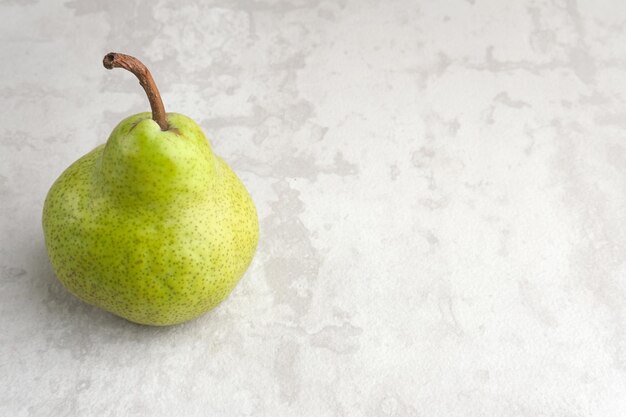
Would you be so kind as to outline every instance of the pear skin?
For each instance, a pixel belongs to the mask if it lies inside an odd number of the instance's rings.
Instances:
[[[257,213],[253,201],[241,181],[223,160],[214,154],[200,127],[191,119],[177,113],[164,113],[168,129],[164,131],[149,113],[140,113],[125,119],[114,129],[105,145],[98,147],[71,165],[54,183],[46,198],[43,211],[43,226],[46,245],[51,263],[58,278],[68,290],[82,300],[136,323],[161,326],[181,323],[195,318],[212,309],[229,295],[248,267],[256,251],[259,234]]]

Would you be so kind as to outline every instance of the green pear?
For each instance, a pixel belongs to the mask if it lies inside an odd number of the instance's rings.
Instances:
[[[258,220],[254,203],[240,180],[224,161],[214,153],[200,127],[191,119],[180,114],[165,112],[158,90],[147,68],[137,58],[110,52],[103,61],[106,68],[125,68],[136,75],[147,93],[153,113],[140,113],[126,118],[114,129],[105,145],[101,145],[72,164],[52,185],[43,207],[43,226],[46,245],[51,263],[58,278],[69,291],[87,303],[100,307],[133,322],[150,325],[172,325],[196,318],[216,306],[229,295],[252,261],[258,241]]]

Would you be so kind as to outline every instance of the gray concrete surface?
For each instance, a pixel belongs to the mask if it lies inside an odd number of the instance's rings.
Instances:
[[[1,1],[0,9],[0,415],[5,416],[572,416],[626,416],[626,2],[613,1],[358,1],[261,0],[257,1]],[[150,65],[169,109],[191,116],[204,128],[214,147],[237,171],[258,205],[262,234],[256,260],[231,297],[217,309],[193,322],[171,328],[139,327],[76,300],[56,280],[47,259],[39,219],[47,189],[67,165],[105,140],[117,121],[148,108],[146,100],[132,75],[103,70],[100,59],[111,50],[137,55]]]

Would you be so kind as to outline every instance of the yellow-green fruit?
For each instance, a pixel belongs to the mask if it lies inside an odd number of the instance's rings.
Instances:
[[[114,130],[105,145],[97,148],[74,163],[57,180],[48,193],[43,212],[43,225],[46,244],[52,265],[58,277],[68,290],[83,300],[134,322],[152,325],[170,325],[193,319],[214,307],[228,296],[252,260],[258,242],[258,220],[254,205],[247,191],[234,173],[212,150],[202,131],[191,119],[176,113],[167,114],[168,130],[162,131],[149,113],[141,113],[123,120]]]

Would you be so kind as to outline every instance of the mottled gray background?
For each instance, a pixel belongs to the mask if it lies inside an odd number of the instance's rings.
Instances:
[[[0,0],[0,415],[5,416],[507,416],[625,416],[626,406],[626,2],[589,0],[323,1],[292,0],[226,1],[38,1]],[[139,56],[152,68],[168,108],[198,120],[218,153],[236,169],[258,205],[262,236],[255,261],[231,297],[216,310],[193,322],[169,329],[136,326],[78,301],[57,283],[45,254],[40,223],[41,204],[50,185],[68,164],[104,141],[118,120],[147,108],[147,101],[132,75],[103,69],[100,60],[110,49]]]

